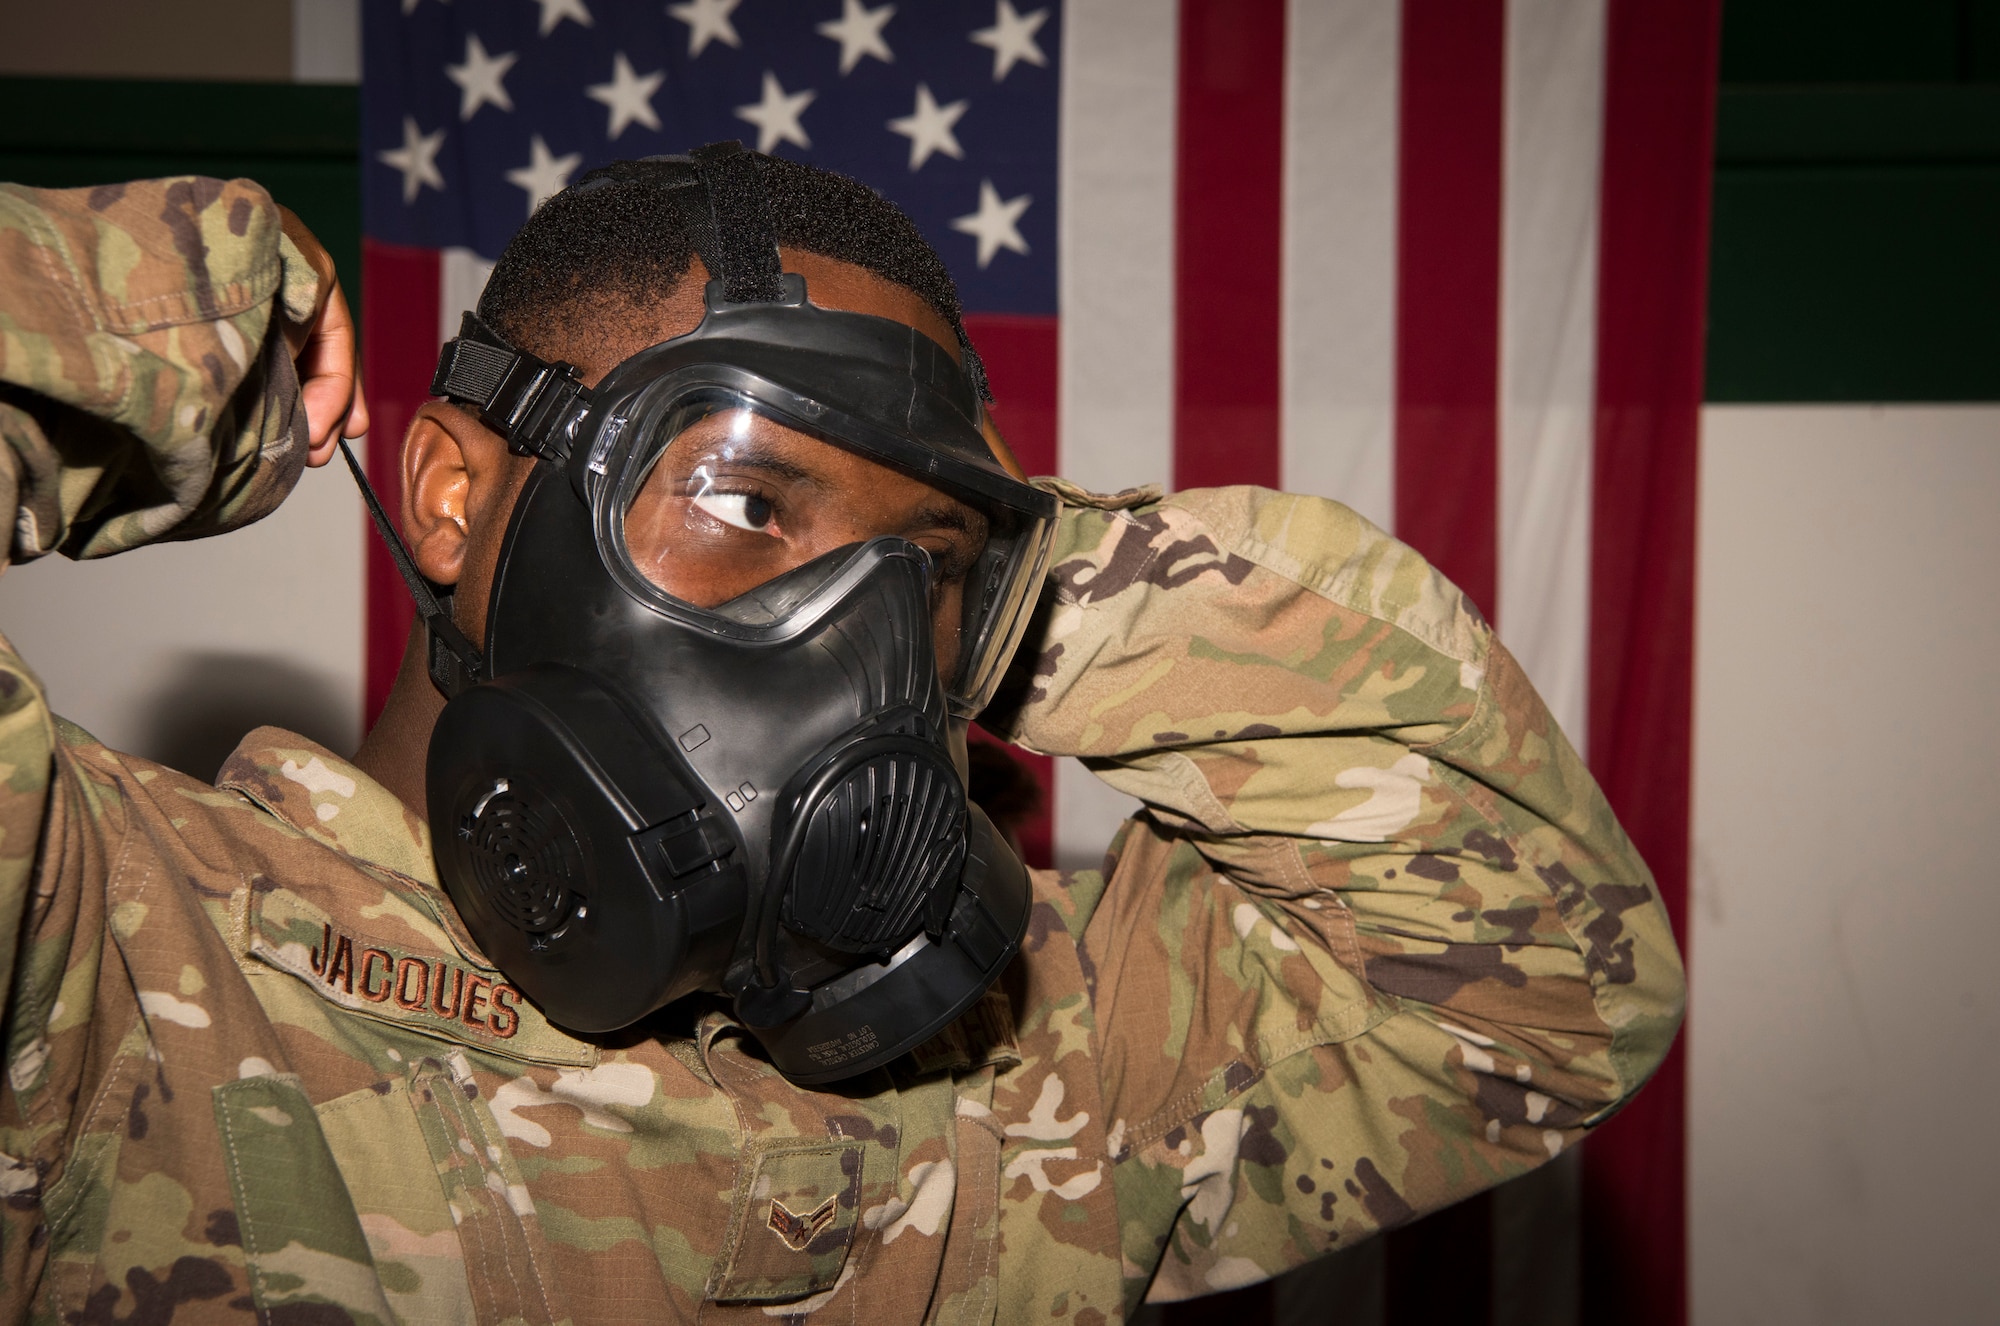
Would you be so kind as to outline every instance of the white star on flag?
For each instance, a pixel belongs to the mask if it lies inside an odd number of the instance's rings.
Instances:
[[[969,39],[994,51],[994,81],[1003,81],[1016,63],[1024,60],[1037,66],[1046,66],[1047,61],[1034,36],[1046,21],[1049,11],[1045,7],[1022,17],[1008,0],[997,0],[994,26],[973,32]]]
[[[610,108],[606,137],[615,141],[626,127],[635,122],[657,132],[662,125],[650,102],[664,80],[664,71],[656,71],[644,76],[637,75],[623,51],[615,55],[611,82],[587,87],[586,95]]]
[[[911,115],[890,120],[886,127],[911,139],[910,170],[917,171],[933,152],[941,152],[955,159],[963,159],[963,151],[955,136],[954,127],[969,106],[969,100],[960,100],[940,107],[925,83],[917,84],[915,108]]]
[[[950,224],[954,230],[974,236],[977,240],[977,266],[984,270],[1001,247],[1026,256],[1030,248],[1017,230],[1016,222],[1031,204],[1031,196],[1025,195],[1002,201],[990,180],[982,179],[978,209],[975,213],[952,220]]]
[[[687,0],[687,2],[668,5],[668,14],[689,26],[689,58],[698,57],[710,41],[719,40],[730,46],[740,48],[741,42],[730,17],[742,0]]]
[[[815,28],[819,33],[842,44],[839,73],[845,77],[865,56],[872,56],[886,62],[893,62],[894,57],[882,34],[883,27],[897,11],[892,3],[870,10],[857,0],[843,0],[843,12],[841,18],[820,23]]]
[[[593,20],[583,0],[535,0],[540,6],[539,35],[547,36],[565,19],[570,19],[587,28],[593,26]]]
[[[737,107],[734,114],[759,128],[758,152],[769,153],[780,141],[789,142],[808,150],[812,145],[799,120],[800,114],[817,96],[811,88],[795,94],[787,94],[773,72],[767,70],[763,76],[762,95],[759,103]]]
[[[504,111],[513,112],[514,106],[502,80],[519,56],[510,52],[490,56],[476,34],[467,34],[464,63],[445,67],[447,76],[461,88],[461,121],[470,120],[482,105],[491,103]]]
[[[528,192],[528,211],[530,215],[546,201],[567,186],[569,176],[582,161],[582,153],[574,153],[559,157],[553,157],[540,134],[531,137],[531,160],[529,165],[506,172],[505,179]]]
[[[421,134],[414,119],[406,116],[403,122],[404,141],[402,148],[385,150],[378,153],[378,160],[403,173],[403,200],[406,205],[414,202],[421,188],[426,185],[443,192],[446,184],[436,165],[436,157],[445,139],[445,130],[441,128],[430,135]]]

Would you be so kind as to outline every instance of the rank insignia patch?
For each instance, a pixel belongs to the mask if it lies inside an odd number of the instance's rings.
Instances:
[[[802,1216],[794,1213],[776,1198],[771,1201],[767,1224],[793,1251],[805,1251],[816,1237],[832,1222],[836,1213],[837,1197],[829,1197],[808,1214]]]

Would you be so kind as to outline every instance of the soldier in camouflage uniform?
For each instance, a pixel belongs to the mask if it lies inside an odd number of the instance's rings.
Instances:
[[[1046,480],[1065,504],[1029,692],[997,727],[1024,748],[1073,757],[1144,804],[1095,870],[1037,873],[1030,933],[1002,984],[945,1033],[892,1067],[823,1091],[787,1084],[721,1005],[688,1000],[629,1032],[583,1040],[554,1027],[482,957],[437,885],[424,817],[351,761],[276,728],[249,734],[212,785],[108,749],[52,714],[27,664],[0,652],[0,853],[7,1079],[0,1103],[0,1292],[9,1319],[80,1323],[258,1318],[275,1322],[764,1320],[1112,1323],[1137,1306],[1252,1283],[1521,1173],[1575,1144],[1630,1096],[1664,1055],[1682,1014],[1682,971],[1658,894],[1595,784],[1508,652],[1459,593],[1413,552],[1336,503],[1245,488],[1104,497]],[[325,286],[256,185],[184,179],[74,192],[0,188],[0,473],[17,513],[10,560],[103,554],[237,527],[271,511],[341,424],[337,402],[308,436],[284,326],[308,323]]]

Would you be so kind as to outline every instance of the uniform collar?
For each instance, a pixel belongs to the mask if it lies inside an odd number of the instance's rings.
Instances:
[[[294,829],[357,861],[400,875],[435,891],[437,884],[428,825],[391,792],[346,759],[301,736],[275,727],[261,727],[249,733],[226,761],[215,785],[240,793]]]

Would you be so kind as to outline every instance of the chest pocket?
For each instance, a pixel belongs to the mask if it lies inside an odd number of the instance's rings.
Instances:
[[[350,1192],[362,1195],[355,1205],[390,1305],[399,1320],[448,1323],[495,1322],[547,1323],[560,1319],[548,1280],[549,1254],[526,1189],[487,1103],[479,1097],[468,1066],[457,1056],[420,1059],[405,1080],[383,1082],[319,1106],[320,1125]]]
[[[344,1310],[349,1319],[387,1321],[391,1316],[370,1251],[313,1108],[293,1076],[258,1076],[214,1087],[212,1094],[217,1126],[223,1143],[240,1237],[258,1316],[261,1320],[308,1319]]]

